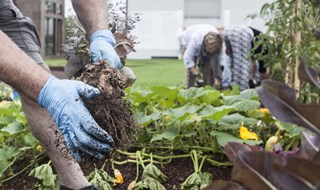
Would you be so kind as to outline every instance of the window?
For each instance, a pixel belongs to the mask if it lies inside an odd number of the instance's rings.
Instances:
[[[185,18],[220,18],[221,16],[221,0],[185,0],[184,3],[184,12]]]
[[[46,1],[45,5],[45,9],[47,13],[51,13],[55,14],[56,12],[56,4],[55,3],[50,1]]]
[[[55,51],[55,45],[54,41],[55,37],[55,19],[46,17],[48,18],[45,19],[45,28],[46,32],[45,39],[45,54],[48,55],[54,55]]]
[[[62,4],[57,3],[56,6],[56,14],[62,15],[62,11],[63,13],[62,8]]]

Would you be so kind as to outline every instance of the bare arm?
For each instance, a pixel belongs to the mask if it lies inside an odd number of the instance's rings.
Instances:
[[[1,43],[0,50],[0,80],[6,83],[15,88],[26,95],[32,99],[36,101],[39,93],[41,89],[51,75],[44,70],[39,66],[30,58],[18,47],[0,30],[0,39]]]
[[[88,36],[92,33],[97,30],[106,29],[108,29],[108,12],[107,1],[105,0],[72,0],[72,3],[75,11],[79,20],[83,26]]]

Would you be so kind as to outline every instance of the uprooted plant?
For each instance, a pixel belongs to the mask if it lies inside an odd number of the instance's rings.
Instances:
[[[69,79],[79,80],[85,83],[100,89],[101,95],[92,99],[84,101],[88,109],[98,124],[112,136],[114,140],[114,148],[126,148],[134,139],[134,135],[138,128],[138,126],[130,110],[130,103],[123,98],[125,94],[124,90],[128,85],[132,85],[135,79],[132,75],[135,75],[125,65],[125,56],[132,51],[134,51],[134,44],[136,44],[136,38],[130,34],[130,31],[135,28],[135,23],[139,21],[139,15],[127,16],[127,19],[121,19],[125,14],[123,4],[119,3],[113,4],[109,2],[109,20],[113,23],[110,23],[110,29],[113,33],[116,39],[115,50],[121,60],[122,66],[120,70],[110,67],[108,62],[104,61],[101,61],[97,63],[91,63],[90,54],[88,47],[89,45],[82,27],[77,20],[69,23],[69,28],[73,28],[73,30],[68,30],[68,36],[64,48],[68,62],[65,68],[65,71]],[[130,71],[128,76],[128,70]]]

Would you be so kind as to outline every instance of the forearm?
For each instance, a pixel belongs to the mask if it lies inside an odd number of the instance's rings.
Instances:
[[[79,20],[83,26],[88,36],[92,33],[97,30],[106,29],[108,29],[108,12],[107,1],[105,0],[72,0],[72,3],[75,11]]]
[[[45,71],[39,66],[30,58],[18,47],[0,30],[0,39],[1,43],[0,50],[0,80],[6,83],[15,88],[26,95],[32,99],[36,101],[39,93],[41,89],[45,83],[51,75]]]

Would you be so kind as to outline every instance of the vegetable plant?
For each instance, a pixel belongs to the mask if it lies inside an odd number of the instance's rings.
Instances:
[[[319,159],[320,154],[319,150],[320,146],[320,129],[318,112],[320,104],[304,104],[297,101],[295,90],[284,84],[276,81],[269,80],[262,83],[262,86],[257,89],[262,101],[266,107],[268,107],[273,115],[282,121],[294,123],[304,128],[301,132],[301,137],[300,146],[288,151],[283,151],[282,147],[277,142],[277,138],[272,137],[272,149],[269,148],[266,150],[261,147],[229,142],[225,147],[225,152],[228,157],[234,164],[231,181],[217,181],[210,186],[210,189],[219,189],[227,187],[230,189],[244,189],[243,184],[250,189],[320,189],[320,177],[319,173],[320,165]],[[300,79],[319,87],[318,73],[312,68],[303,64],[299,66]]]

